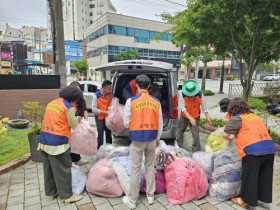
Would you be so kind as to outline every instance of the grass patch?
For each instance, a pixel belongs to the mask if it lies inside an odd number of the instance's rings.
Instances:
[[[27,134],[28,134],[29,130],[12,129],[8,128],[7,135],[0,137],[0,166],[5,164],[13,160],[15,160],[21,158],[22,156],[30,151]]]

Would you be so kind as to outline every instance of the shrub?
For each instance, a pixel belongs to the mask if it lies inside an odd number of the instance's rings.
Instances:
[[[87,79],[90,81],[92,81],[92,78],[90,77]]]
[[[278,143],[279,145],[280,141],[280,136],[277,131],[273,130],[269,130],[270,135],[274,143]]]
[[[262,100],[257,98],[251,97],[248,99],[248,104],[250,109],[265,110],[266,106],[265,102]]]
[[[202,90],[202,91],[205,96],[210,96],[215,94],[210,90]]]
[[[226,75],[225,78],[227,80],[234,80],[235,78],[235,76],[233,75]]]
[[[267,83],[265,87],[264,88],[264,92],[263,90],[264,95],[269,96],[277,96],[280,91],[280,85],[277,81],[276,83]]]
[[[212,126],[217,127],[224,127],[227,123],[227,121],[222,119],[214,119],[216,118],[210,120],[212,120]],[[207,122],[205,118],[202,118],[200,121],[201,124],[206,124],[206,122]]]

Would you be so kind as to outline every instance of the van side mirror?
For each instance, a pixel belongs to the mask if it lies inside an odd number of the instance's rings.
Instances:
[[[178,90],[182,90],[182,85],[178,85]]]

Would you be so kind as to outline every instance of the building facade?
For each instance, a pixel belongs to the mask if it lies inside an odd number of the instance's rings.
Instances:
[[[47,28],[42,28],[25,26],[20,29],[20,30],[22,33],[23,37],[25,40],[26,45],[35,49],[46,49],[48,40],[48,32]]]
[[[85,39],[85,29],[103,14],[109,11],[112,12],[116,12],[116,9],[110,0],[62,0],[63,7],[64,29],[64,36],[65,40],[72,40],[77,41]],[[51,39],[51,19],[49,14],[48,19],[48,27],[49,39]]]
[[[177,76],[177,72],[180,66],[179,62],[181,53],[179,47],[176,47],[171,41],[172,35],[164,32],[172,27],[172,25],[161,22],[112,13],[107,13],[103,15],[87,28],[86,34],[87,50],[87,58],[90,74],[98,75],[93,71],[95,67],[109,62],[114,61],[114,55],[119,54],[121,51],[134,50],[138,51],[141,59],[146,59],[157,60],[172,63],[174,67],[175,76]],[[106,78],[110,77],[107,73]],[[154,39],[159,36],[158,40]],[[100,74],[97,78],[100,79]]]

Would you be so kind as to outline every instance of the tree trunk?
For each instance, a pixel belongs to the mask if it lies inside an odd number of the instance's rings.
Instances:
[[[207,68],[207,62],[205,62],[204,65],[202,79],[202,84],[201,89],[204,90],[205,90],[206,86],[206,82]]]

